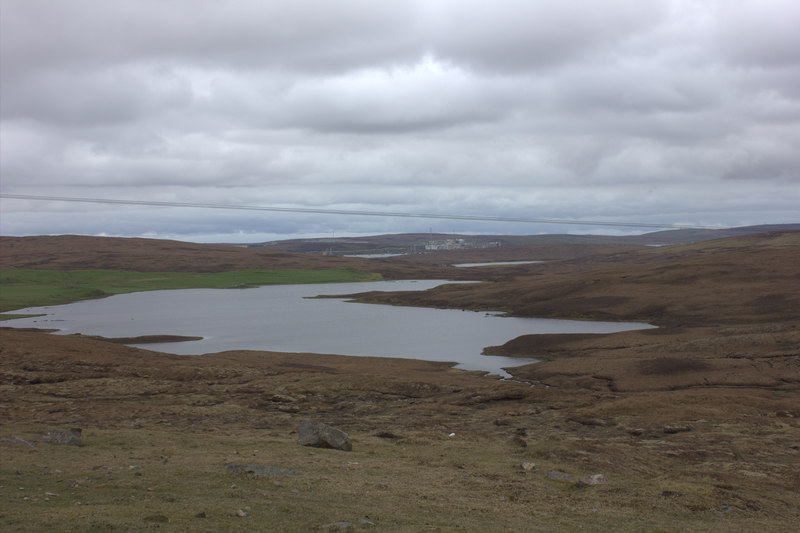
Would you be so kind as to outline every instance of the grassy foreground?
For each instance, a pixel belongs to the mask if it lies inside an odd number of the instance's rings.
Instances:
[[[548,468],[558,468],[558,460],[541,460],[558,443],[554,441],[530,450],[506,441],[432,431],[419,432],[398,442],[368,434],[356,434],[353,453],[297,447],[288,431],[229,430],[203,433],[184,430],[147,428],[86,431],[84,447],[38,445],[34,447],[14,446],[8,453],[0,478],[8,484],[3,523],[6,531],[65,531],[78,524],[81,531],[141,531],[158,526],[165,531],[313,531],[340,530],[331,524],[349,522],[352,530],[405,531],[575,531],[585,528],[594,531],[730,531],[735,524],[746,527],[775,526],[776,521],[760,520],[754,513],[723,503],[730,501],[699,484],[662,480],[644,481],[621,474],[611,475],[612,485],[583,488],[547,476]],[[232,472],[225,466],[232,463],[276,466],[299,474],[266,476]],[[525,461],[537,464],[528,473],[519,466]],[[587,472],[581,464],[576,471]]]
[[[798,517],[796,392],[744,394],[736,388],[636,394],[589,393],[506,382],[448,368],[444,363],[396,359],[260,352],[231,352],[195,357],[174,356],[77,337],[0,330],[0,530],[25,532],[58,531],[250,531],[341,531],[335,524],[348,521],[356,531],[611,531],[616,532],[791,531]],[[296,445],[298,423],[306,418],[324,421],[349,433],[354,445],[351,452],[307,448]],[[33,442],[44,430],[73,427],[84,429],[81,447]],[[263,476],[229,471],[228,463],[269,466],[300,473]],[[591,474],[604,474],[607,483],[582,488],[574,482]]]
[[[87,270],[65,271],[18,269],[2,269],[0,273],[0,312],[35,306],[56,305],[81,300],[106,297],[111,295],[141,291],[199,288],[246,288],[265,285],[280,284],[321,283],[368,281],[377,281],[381,279],[380,275],[352,269],[298,270],[275,270],[253,269],[208,273],[186,272],[133,272],[113,270]]]

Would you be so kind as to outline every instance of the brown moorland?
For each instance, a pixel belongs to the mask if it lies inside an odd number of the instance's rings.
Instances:
[[[401,531],[792,531],[800,515],[800,232],[755,235],[687,245],[552,257],[550,263],[470,269],[414,265],[408,260],[370,260],[371,269],[388,276],[482,278],[492,282],[449,286],[423,293],[370,295],[368,299],[396,304],[503,310],[514,315],[651,321],[660,329],[591,336],[523,336],[489,352],[541,357],[549,360],[512,370],[518,381],[504,381],[430,362],[308,354],[238,352],[182,357],[122,346],[97,339],[10,330],[0,331],[0,525],[8,531],[107,530],[243,531],[374,530]],[[355,260],[291,254],[248,260],[251,250],[159,241],[71,237],[0,240],[0,265],[6,268],[120,268],[163,271],[217,263],[219,268],[328,268],[332,261]],[[347,431],[354,441],[352,453],[295,446],[297,424],[304,418],[321,420]],[[52,427],[82,427],[83,447],[34,444],[35,436]],[[271,465],[299,472],[299,476],[262,476],[233,473],[224,466],[230,462]],[[603,474],[606,482],[594,486],[575,482],[590,474]],[[538,259],[535,246],[523,258]]]

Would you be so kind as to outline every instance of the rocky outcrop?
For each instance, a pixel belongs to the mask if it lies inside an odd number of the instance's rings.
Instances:
[[[305,420],[300,423],[298,430],[298,445],[315,447],[320,448],[327,448],[348,451],[352,451],[352,443],[347,433],[320,422],[316,422],[311,420]]]
[[[79,446],[82,444],[82,430],[79,428],[72,428],[68,429],[55,429],[44,432],[37,440],[41,442],[45,442],[55,444],[61,444]]]

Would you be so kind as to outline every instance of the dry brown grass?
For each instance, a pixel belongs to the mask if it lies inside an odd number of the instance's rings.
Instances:
[[[332,522],[368,519],[378,531],[793,531],[800,516],[800,338],[797,313],[798,283],[797,239],[795,234],[766,236],[676,248],[577,259],[545,266],[513,267],[502,282],[432,292],[413,303],[491,308],[501,302],[511,311],[598,314],[590,304],[604,297],[602,311],[613,317],[632,318],[644,308],[668,328],[606,335],[522,337],[496,349],[509,354],[546,355],[554,360],[519,369],[519,377],[539,384],[504,382],[430,362],[304,354],[233,352],[196,357],[170,356],[86,338],[0,330],[0,438],[31,438],[49,428],[78,426],[84,429],[84,447],[0,443],[0,526],[7,531],[136,531],[155,527],[177,531],[310,531]],[[354,452],[314,450],[294,445],[296,425],[307,416],[346,430],[353,438]],[[228,462],[264,464],[300,471],[303,476],[266,478],[227,472]],[[585,489],[547,476],[548,469],[574,477],[603,472],[610,482]],[[521,469],[522,462],[536,463],[535,471]]]

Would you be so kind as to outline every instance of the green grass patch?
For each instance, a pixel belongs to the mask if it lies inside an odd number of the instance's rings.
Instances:
[[[142,291],[199,288],[250,288],[264,285],[378,281],[383,278],[378,274],[351,269],[303,270],[271,270],[253,269],[211,273],[160,272],[152,273],[104,270],[59,271],[3,269],[0,272],[0,312],[37,306],[62,304],[82,300],[106,297],[110,295]]]

